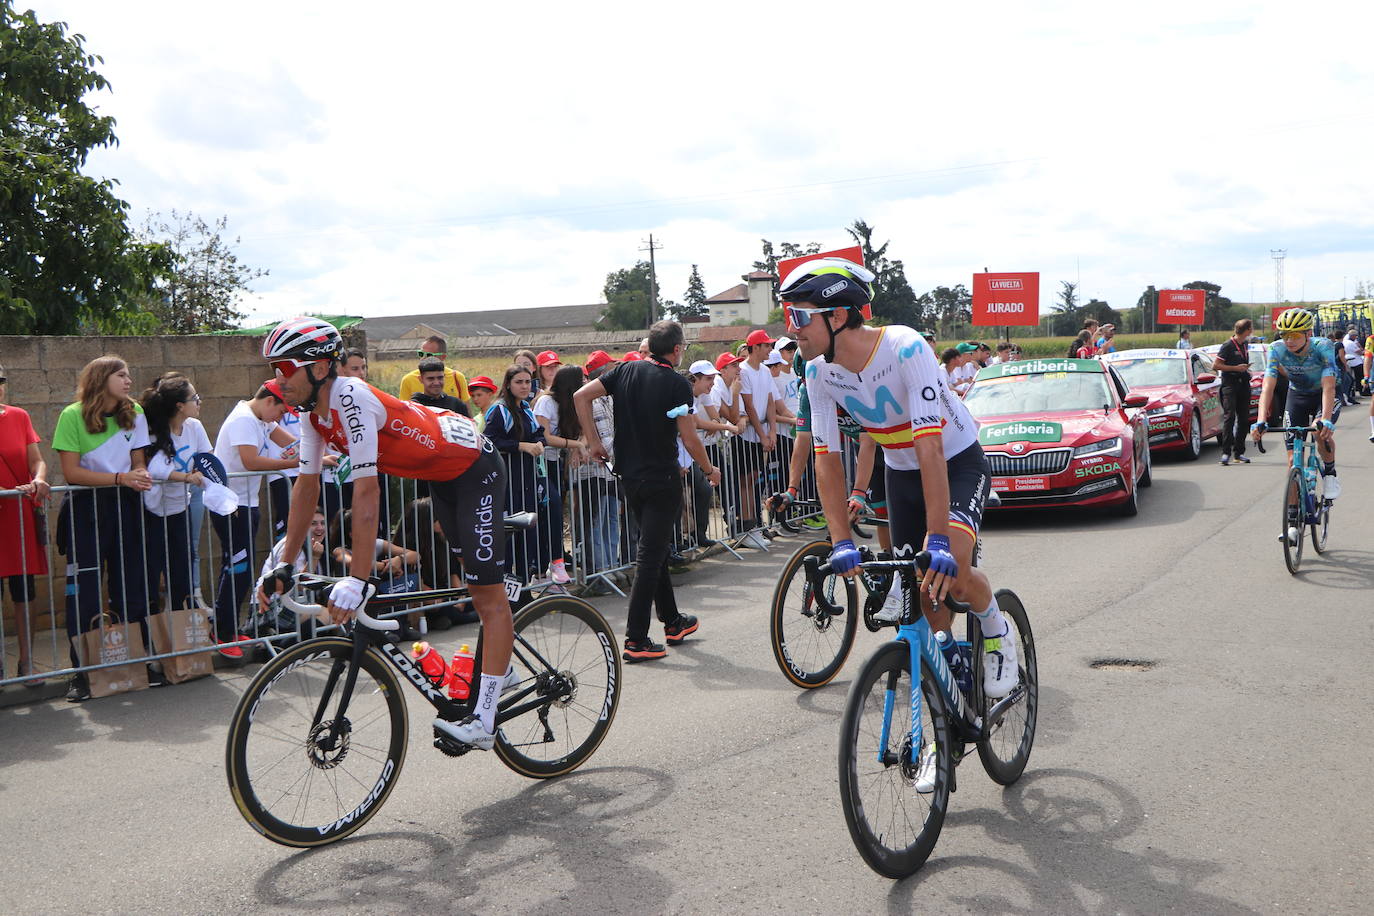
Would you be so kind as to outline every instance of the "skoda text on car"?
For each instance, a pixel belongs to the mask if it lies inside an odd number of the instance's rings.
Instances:
[[[1250,422],[1254,422],[1258,416],[1258,405],[1265,371],[1267,368],[1269,343],[1256,343],[1252,341],[1248,347],[1248,359],[1250,367]],[[1199,348],[1197,352],[1205,355],[1205,362],[1210,366],[1222,347],[1218,344]]]
[[[980,424],[979,438],[987,457],[994,489],[1003,508],[1077,506],[1115,507],[1128,516],[1136,513],[1139,487],[1150,484],[1150,464],[1144,408],[1146,395],[1132,395],[1123,380],[1098,359],[1026,359],[980,369],[964,403]]]
[[[1149,442],[1154,452],[1179,451],[1188,459],[1198,458],[1204,440],[1219,435],[1223,418],[1219,380],[1211,367],[1213,359],[1198,351],[1174,349],[1138,349],[1109,354],[1103,357],[1121,376],[1133,392],[1147,395],[1149,399],[1146,411],[1149,422]]]

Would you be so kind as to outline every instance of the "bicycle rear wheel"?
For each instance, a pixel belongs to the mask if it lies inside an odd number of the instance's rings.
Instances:
[[[1283,544],[1285,564],[1290,574],[1296,574],[1300,566],[1303,550],[1304,526],[1302,499],[1303,491],[1302,472],[1296,468],[1291,468],[1286,482],[1283,504],[1283,518],[1281,530],[1281,539]],[[1290,537],[1290,528],[1294,529],[1295,535]]]
[[[829,540],[816,540],[800,547],[786,563],[775,588],[770,611],[770,640],[777,665],[795,686],[809,689],[821,686],[833,679],[843,665],[853,646],[858,617],[857,589],[853,580],[837,576],[827,576],[821,585],[828,600],[844,609],[844,614],[834,618],[819,607],[804,569],[805,558],[814,556],[824,560],[832,550]]]
[[[517,690],[533,687],[533,694],[509,701],[520,704],[540,699],[541,706],[501,723],[497,731],[494,749],[502,762],[515,771],[533,778],[550,778],[570,772],[586,761],[603,741],[618,708],[621,662],[616,639],[609,625],[591,604],[572,596],[559,595],[540,598],[519,611],[514,620],[516,643],[511,662],[522,678]]]
[[[272,841],[297,848],[323,845],[350,835],[377,813],[393,789],[405,758],[408,721],[406,706],[395,673],[373,647],[365,652],[343,720],[336,716],[354,644],[348,638],[324,637],[305,641],[277,655],[260,670],[241,699],[231,719],[226,748],[226,769],[231,793],[242,815],[254,829]],[[336,741],[330,738],[336,722],[341,733]]]
[[[865,662],[851,686],[842,720],[839,755],[839,778],[842,807],[851,838],[866,863],[877,872],[891,878],[905,877],[920,869],[934,849],[946,814],[953,771],[951,736],[944,701],[929,671],[922,665],[922,748],[912,747],[912,688],[910,648],[903,640],[886,643]],[[915,792],[916,779],[923,755],[934,751],[934,788],[926,795]]]
[[[1324,476],[1318,474],[1315,490],[1315,504],[1317,508],[1317,521],[1309,526],[1312,547],[1320,556],[1326,549],[1330,515],[1332,505],[1324,498],[1325,482]]]
[[[977,743],[980,758],[987,773],[996,783],[1010,785],[1020,778],[1027,764],[1034,740],[1038,710],[1038,672],[1035,643],[1028,616],[1018,596],[1010,590],[1000,589],[995,594],[1000,610],[1018,631],[1018,664],[1022,693],[1004,712],[999,722],[985,732]],[[974,684],[974,701],[980,717],[986,724],[990,712],[1001,701],[989,699],[983,695],[983,642],[978,622],[969,614],[969,625]]]

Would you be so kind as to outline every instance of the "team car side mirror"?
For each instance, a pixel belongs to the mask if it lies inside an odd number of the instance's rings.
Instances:
[[[1200,375],[1196,379],[1198,385],[1205,385],[1213,383],[1217,380],[1217,375],[1209,373]]]
[[[1143,408],[1148,404],[1150,399],[1148,395],[1140,394],[1131,394],[1126,397],[1123,403],[1125,408],[1132,409]]]

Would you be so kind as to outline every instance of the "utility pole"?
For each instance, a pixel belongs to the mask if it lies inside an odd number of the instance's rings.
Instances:
[[[650,259],[650,282],[648,312],[648,323],[646,327],[652,326],[658,319],[657,310],[657,292],[656,275],[655,252],[662,249],[662,245],[656,244],[652,232],[646,243],[646,247],[641,247],[639,251],[648,251]]]
[[[1274,261],[1275,267],[1275,306],[1282,304],[1284,300],[1284,260],[1286,256],[1286,249],[1271,249],[1271,257]]]

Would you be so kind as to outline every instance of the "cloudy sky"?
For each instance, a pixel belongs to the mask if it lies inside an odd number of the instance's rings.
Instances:
[[[1286,249],[1286,298],[1335,298],[1374,278],[1374,76],[1367,54],[1374,14],[1367,4],[1228,2],[937,4],[559,3],[500,4],[303,2],[187,3],[183,0],[30,0],[42,20],[64,20],[84,36],[113,88],[91,100],[118,119],[119,148],[91,157],[90,172],[118,179],[138,222],[150,210],[227,216],[244,262],[271,270],[244,305],[260,321],[313,310],[369,315],[600,302],[606,272],[632,264],[653,232],[663,296],[679,300],[695,262],[711,295],[740,281],[765,238],[841,246],[855,217],[875,225],[917,291],[965,282],[975,270],[1040,270],[1043,310],[1060,280],[1080,281],[1082,294],[1129,307],[1147,284],[1166,287],[1206,278],[1239,302],[1274,298],[1273,249]]]

